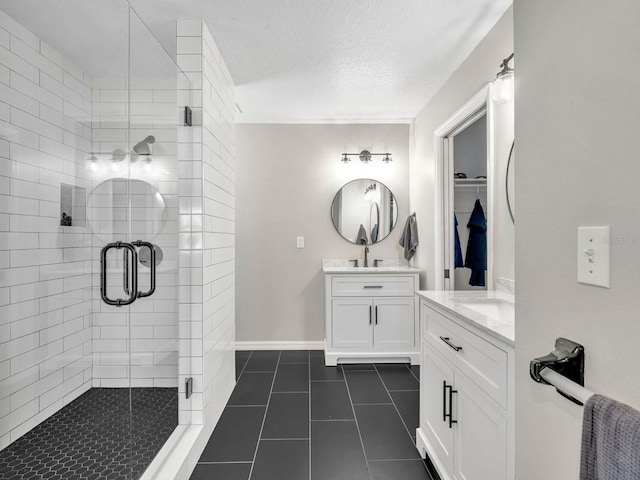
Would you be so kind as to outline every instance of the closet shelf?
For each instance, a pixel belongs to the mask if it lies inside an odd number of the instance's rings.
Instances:
[[[454,187],[486,187],[487,183],[487,178],[465,178],[461,179],[457,177],[454,181]]]

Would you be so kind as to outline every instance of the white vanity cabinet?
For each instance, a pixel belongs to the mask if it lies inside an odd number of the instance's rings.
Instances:
[[[325,273],[325,363],[330,366],[339,363],[383,362],[404,362],[419,363],[420,344],[419,339],[418,305],[415,292],[419,285],[418,270],[409,268],[397,269],[370,269],[342,269],[339,273]]]
[[[513,343],[487,333],[486,329],[475,328],[474,323],[462,321],[463,315],[455,315],[422,298],[420,304],[421,339],[420,426],[417,432],[417,447],[423,456],[428,453],[443,480],[514,480],[513,425]]]

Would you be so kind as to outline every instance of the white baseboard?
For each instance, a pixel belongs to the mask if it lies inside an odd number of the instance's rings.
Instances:
[[[324,350],[324,341],[261,341],[236,341],[236,350]]]

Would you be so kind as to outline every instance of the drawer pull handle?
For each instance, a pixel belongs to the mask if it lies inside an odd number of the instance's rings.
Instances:
[[[451,348],[457,352],[461,351],[462,349],[462,347],[458,346],[455,345],[450,342],[450,338],[449,337],[445,337],[441,336],[439,338]]]
[[[372,308],[370,304],[369,309],[369,325],[372,325]]]
[[[382,289],[383,287],[383,285],[364,285],[363,288],[366,289]]]

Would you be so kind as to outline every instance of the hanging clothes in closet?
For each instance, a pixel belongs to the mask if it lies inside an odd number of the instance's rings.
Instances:
[[[458,222],[456,214],[454,212],[454,268],[460,268],[464,267],[464,262],[462,252],[460,239],[458,231]]]
[[[474,207],[469,221],[467,225],[469,229],[469,236],[464,266],[471,269],[469,285],[474,286],[485,286],[485,272],[487,268],[487,258],[486,219],[483,208],[479,199],[476,199]]]

